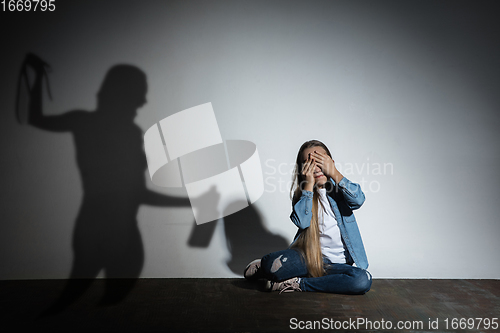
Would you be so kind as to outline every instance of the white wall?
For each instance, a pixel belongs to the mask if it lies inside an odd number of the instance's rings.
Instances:
[[[56,13],[0,13],[2,53],[0,103],[1,188],[0,193],[0,279],[68,278],[73,258],[71,243],[83,193],[72,134],[48,132],[15,122],[14,107],[18,71],[26,52],[33,51],[52,64],[51,85],[54,101],[45,100],[45,114],[53,115],[76,109],[95,110],[97,92],[108,69],[118,63],[134,64],[147,74],[149,89],[146,103],[134,121],[143,131],[160,119],[187,108],[212,101],[223,138],[250,140],[258,146],[266,183],[266,192],[251,209],[224,222],[256,221],[246,245],[232,252],[242,263],[244,248],[261,249],[257,239],[260,235],[281,245],[291,241],[296,229],[289,220],[290,202],[285,184],[290,181],[291,164],[301,143],[314,137],[327,143],[345,176],[363,185],[367,200],[356,214],[374,278],[500,278],[498,259],[500,230],[498,197],[499,130],[499,25],[492,2],[424,2],[243,1],[113,2],[58,2]],[[145,256],[140,277],[236,277],[226,262],[231,259],[222,222],[214,222],[215,230],[208,247],[193,247],[188,244],[195,220],[189,207],[154,207],[142,205],[137,215]],[[183,192],[154,188],[144,171],[145,184],[153,190],[182,197]],[[245,242],[239,229],[233,231],[233,247]],[[282,172],[273,172],[282,163]]]

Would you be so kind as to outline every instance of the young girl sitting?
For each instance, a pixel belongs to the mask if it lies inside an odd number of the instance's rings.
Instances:
[[[313,140],[304,143],[299,149],[294,172],[294,183],[291,189],[293,210],[290,219],[299,228],[293,242],[288,249],[271,253],[249,263],[244,272],[245,279],[251,280],[266,279],[266,289],[273,291],[312,291],[345,294],[364,294],[370,289],[372,281],[371,274],[367,271],[368,263],[361,237],[353,212],[363,204],[365,197],[359,185],[348,180],[338,171],[327,147],[321,141]]]

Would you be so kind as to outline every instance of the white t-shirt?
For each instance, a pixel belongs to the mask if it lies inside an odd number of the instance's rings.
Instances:
[[[327,258],[333,263],[346,263],[343,244],[341,239],[341,235],[336,218],[332,210],[326,194],[326,189],[319,189],[319,199],[322,204],[318,203],[320,236],[320,241],[322,253]]]

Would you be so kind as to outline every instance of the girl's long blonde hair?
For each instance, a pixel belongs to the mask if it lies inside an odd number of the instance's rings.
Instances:
[[[310,226],[301,232],[301,233],[293,245],[293,247],[301,251],[305,259],[309,274],[313,277],[317,277],[325,275],[325,271],[323,261],[323,257],[321,252],[320,237],[320,222],[318,206],[319,198],[319,193],[317,187],[314,187],[313,194],[312,216]],[[316,147],[322,147],[331,158],[331,154],[327,147],[321,142],[317,140],[312,140],[304,143],[299,149],[293,174],[293,181],[290,192],[293,206],[300,199],[305,179],[302,174],[302,164],[303,166],[302,156],[305,149]]]

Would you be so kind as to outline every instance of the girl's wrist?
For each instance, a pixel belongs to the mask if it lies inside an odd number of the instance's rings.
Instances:
[[[334,175],[331,177],[337,184],[342,180],[343,176],[338,170],[335,170]]]

